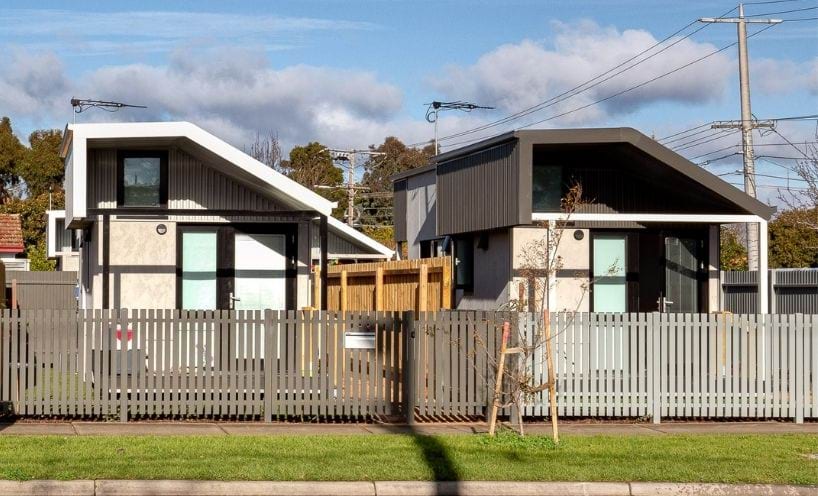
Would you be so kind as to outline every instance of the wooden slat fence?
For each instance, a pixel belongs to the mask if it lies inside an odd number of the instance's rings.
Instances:
[[[349,311],[402,311],[413,310],[417,312],[445,310],[452,308],[452,257],[436,257],[432,258],[351,264],[330,266],[327,273],[327,308],[332,310]],[[320,285],[314,284],[313,302],[316,302],[320,293]],[[320,273],[317,269],[313,275],[315,283],[320,280]],[[317,309],[321,305],[314,305]]]
[[[451,419],[484,417],[490,404],[503,321],[512,322],[517,346],[534,343],[542,329],[538,315],[527,313],[447,311],[414,313],[385,312],[109,310],[2,310],[0,320],[0,406],[22,416],[107,419],[158,418],[304,419],[319,420],[405,417],[410,410],[422,418]],[[818,419],[818,315],[628,314],[551,314],[559,415],[574,417],[729,418]],[[544,347],[537,349],[524,365],[534,384],[546,382]],[[522,408],[527,418],[549,415],[548,394],[534,393]]]

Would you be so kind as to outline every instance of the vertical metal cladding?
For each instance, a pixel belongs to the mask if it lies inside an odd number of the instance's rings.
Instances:
[[[168,181],[168,209],[222,209],[278,211],[283,209],[277,202],[230,178],[209,165],[178,149],[170,149],[169,154]],[[88,153],[88,173],[89,177],[88,204],[91,208],[116,208],[117,168],[117,149],[90,149]]]
[[[519,204],[520,193],[519,146],[516,139],[438,164],[437,173],[437,235],[446,235],[487,230],[515,225],[519,224],[520,209]]]
[[[395,241],[402,242],[407,240],[407,179],[403,179],[398,181],[394,182],[393,210],[394,228],[394,233]]]

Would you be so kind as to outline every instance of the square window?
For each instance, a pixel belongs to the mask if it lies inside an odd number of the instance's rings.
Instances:
[[[167,180],[166,165],[167,155],[159,152],[145,153],[122,152],[120,156],[119,164],[118,205],[125,207],[160,207],[166,203]]]

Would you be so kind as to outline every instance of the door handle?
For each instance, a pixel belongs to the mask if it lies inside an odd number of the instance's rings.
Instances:
[[[239,298],[235,297],[233,292],[229,292],[229,297],[230,309],[234,309],[235,303],[236,302],[242,300]]]

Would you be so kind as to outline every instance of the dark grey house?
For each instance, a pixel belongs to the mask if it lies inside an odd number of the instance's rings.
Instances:
[[[509,132],[435,157],[433,164],[394,176],[396,242],[406,246],[410,258],[428,257],[445,251],[455,256],[456,305],[462,309],[495,309],[521,299],[531,302],[546,297],[552,310],[709,312],[719,310],[718,265],[720,224],[757,223],[760,230],[760,274],[767,275],[767,223],[774,210],[632,128],[601,129],[529,130]],[[556,274],[538,298],[532,275],[543,265],[543,249],[558,258]],[[582,202],[569,213],[560,204],[574,184],[582,187]],[[758,295],[762,311],[766,311],[766,289]]]

